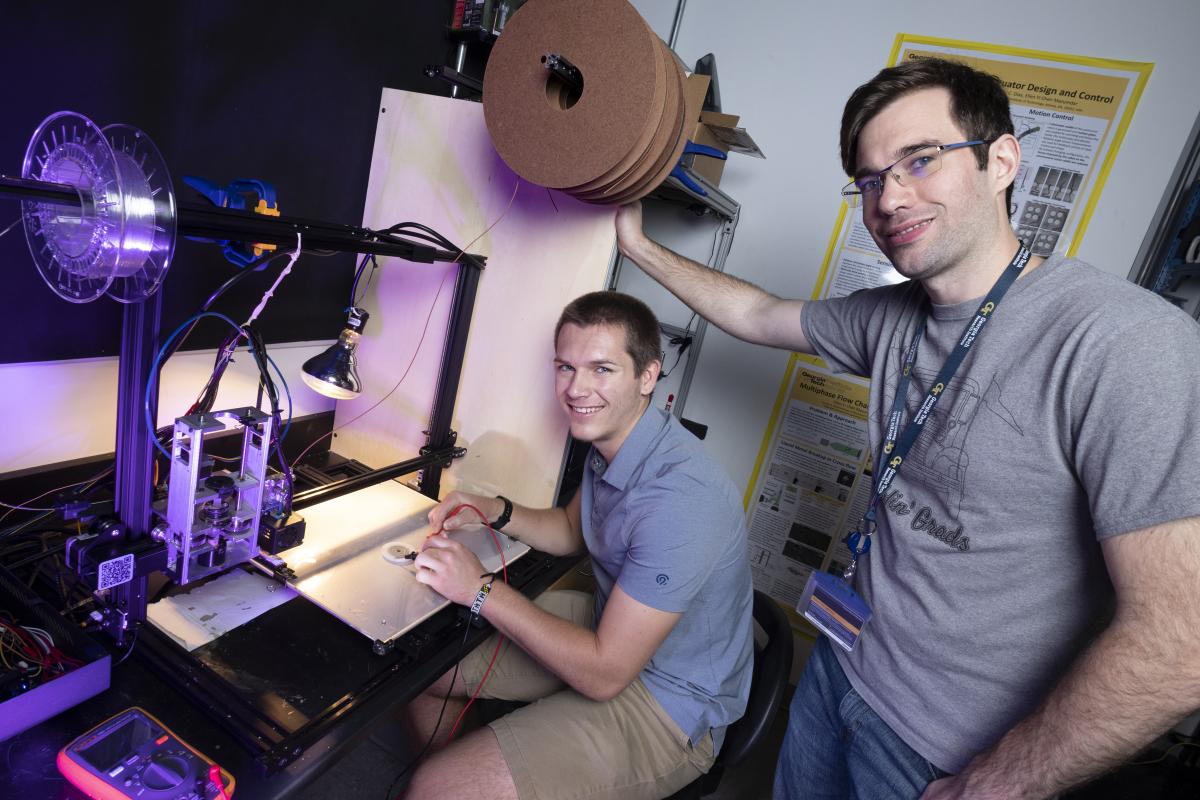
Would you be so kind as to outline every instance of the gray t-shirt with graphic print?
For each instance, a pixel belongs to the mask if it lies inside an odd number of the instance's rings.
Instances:
[[[854,653],[837,652],[850,682],[877,713],[918,753],[953,774],[1035,708],[1094,635],[1109,621],[1113,595],[1098,540],[1200,513],[1200,450],[1193,439],[1200,428],[1200,327],[1187,315],[1140,287],[1079,261],[1056,256],[1016,280],[946,390],[879,508],[880,529],[855,581],[874,612]],[[919,284],[910,282],[805,305],[802,319],[806,337],[833,368],[871,377],[871,451],[877,453],[905,351],[925,314],[928,318],[906,403],[908,421],[981,301],[934,307]]]

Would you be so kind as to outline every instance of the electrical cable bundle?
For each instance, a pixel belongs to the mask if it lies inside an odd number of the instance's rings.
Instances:
[[[244,329],[250,341],[250,347],[259,371],[260,380],[259,389],[261,403],[261,394],[265,390],[270,407],[273,423],[270,446],[276,454],[286,486],[286,499],[282,514],[285,518],[290,515],[293,492],[293,477],[290,467],[284,457],[281,448],[281,442],[287,431],[286,427],[281,431],[281,415],[278,390],[271,376],[269,367],[273,365],[278,373],[278,368],[267,354],[265,343],[260,333],[255,328],[247,326]],[[289,402],[289,418],[288,425],[290,426],[291,407]],[[280,374],[280,379],[286,390],[286,383]]]
[[[282,280],[288,274],[298,258],[302,249],[301,236],[298,232],[296,248],[288,254],[289,262],[263,296],[246,322],[239,326],[226,316],[208,310],[218,297],[250,273],[266,268],[272,260],[286,254],[276,253],[253,263],[224,283],[203,305],[201,311],[183,323],[170,334],[158,352],[145,387],[144,410],[147,427],[153,429],[150,396],[164,360],[176,352],[201,318],[211,316],[224,320],[234,329],[218,349],[212,373],[197,399],[188,410],[188,414],[210,412],[215,403],[221,380],[239,343],[244,339],[254,358],[259,374],[259,394],[257,405],[261,406],[264,392],[269,403],[273,426],[268,448],[275,451],[286,486],[286,497],[282,514],[290,514],[293,491],[293,479],[290,468],[282,453],[281,442],[290,427],[292,411],[290,392],[281,371],[267,353],[265,342],[253,324]],[[273,367],[289,399],[287,422],[281,432],[282,418],[278,389],[271,374]],[[161,440],[170,434],[170,428],[154,430],[153,444],[168,461],[172,458]]]
[[[0,667],[3,671],[0,675],[0,694],[18,694],[83,664],[83,662],[68,656],[57,647],[50,633],[42,628],[17,624],[13,619],[0,616]]]
[[[228,365],[232,360],[236,347],[243,335],[241,327],[223,315],[211,314],[210,310],[220,297],[253,274],[263,272],[275,261],[283,257],[294,256],[292,252],[285,251],[271,253],[253,262],[240,270],[215,290],[201,306],[199,311],[180,326],[167,338],[167,344],[159,355],[159,364],[164,363],[182,347],[203,316],[219,316],[232,325],[235,330],[218,348],[212,372],[206,384],[186,413],[205,413],[212,410],[215,403],[221,380]],[[165,445],[171,436],[172,426],[164,426],[156,431],[155,438],[156,448],[170,461]],[[280,374],[286,393],[291,396]],[[289,422],[290,426],[291,405],[289,401]],[[157,369],[152,375],[157,378]]]

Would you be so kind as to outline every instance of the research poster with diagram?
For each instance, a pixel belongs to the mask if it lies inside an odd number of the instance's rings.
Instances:
[[[842,541],[847,526],[864,514],[870,491],[868,429],[868,380],[852,376],[833,376],[817,357],[794,355],[789,378],[777,401],[772,426],[759,459],[753,494],[747,497],[750,559],[755,587],[794,609],[811,571],[825,569],[841,574],[850,555]]]
[[[850,557],[842,538],[864,513],[872,488],[868,408],[869,380],[832,373],[818,357],[791,355],[746,493],[751,563],[755,587],[793,610],[811,573],[819,569],[840,575]],[[1010,208],[1014,230],[1038,255],[1075,252],[1153,65],[899,34],[887,64],[930,56],[951,57],[998,76],[1009,94],[1015,133],[1021,143],[1022,157]],[[889,264],[861,222],[861,214],[843,203],[811,298],[843,297],[854,291],[904,280]],[[796,613],[792,623],[801,631],[808,627]]]
[[[1009,95],[1014,131],[1021,145],[1022,157],[1009,211],[1015,233],[1038,256],[1075,253],[1153,65],[900,34],[895,43],[888,65],[931,56],[954,59],[999,77]],[[814,297],[841,297],[863,288],[902,281],[862,224],[861,213],[842,204],[829,257],[825,262]]]

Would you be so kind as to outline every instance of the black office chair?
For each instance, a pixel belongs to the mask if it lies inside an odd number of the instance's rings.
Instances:
[[[698,800],[714,792],[719,785],[725,769],[741,763],[761,741],[771,725],[786,696],[793,656],[793,644],[791,628],[784,611],[769,597],[756,589],[753,599],[753,617],[766,635],[766,645],[756,648],[750,695],[745,713],[741,719],[727,728],[723,745],[710,771],[673,795],[667,800]]]

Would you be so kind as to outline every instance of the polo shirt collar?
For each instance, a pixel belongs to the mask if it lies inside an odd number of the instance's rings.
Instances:
[[[652,450],[655,442],[667,422],[667,412],[650,405],[630,432],[611,463],[606,463],[602,455],[593,447],[590,455],[593,474],[617,490],[624,490],[636,467],[643,463]]]

